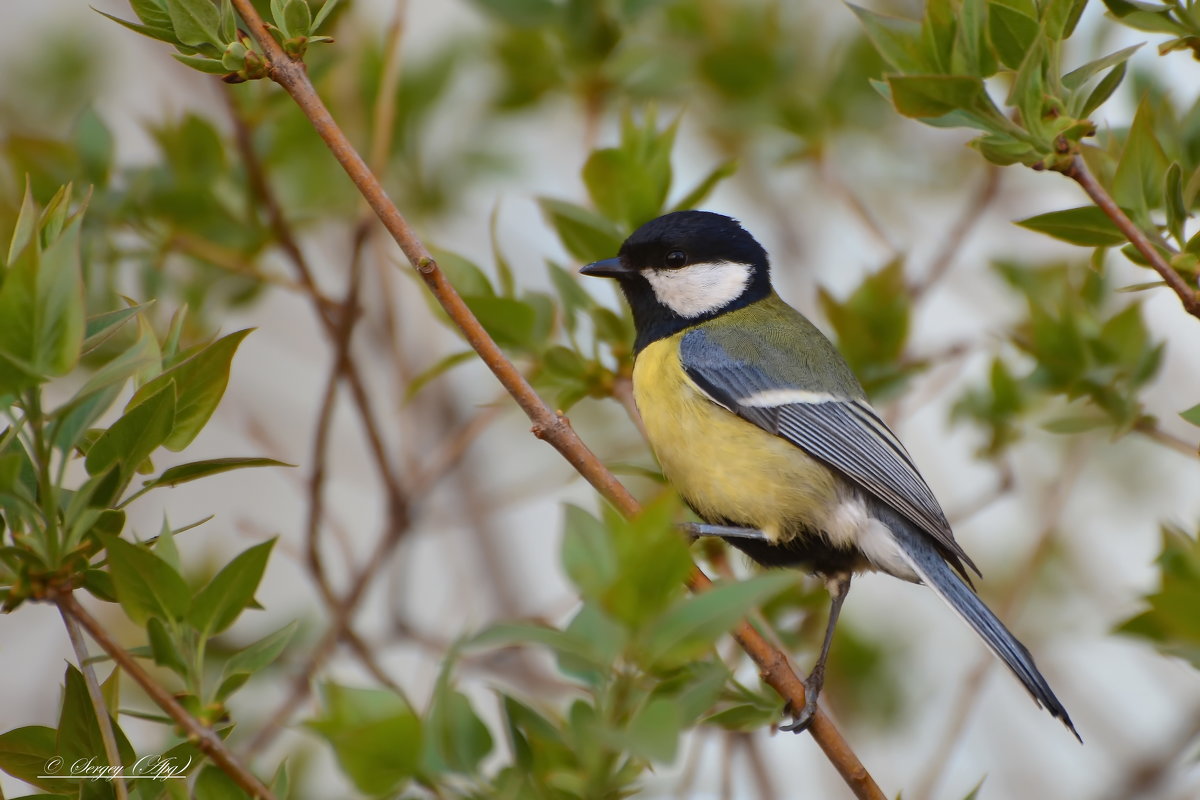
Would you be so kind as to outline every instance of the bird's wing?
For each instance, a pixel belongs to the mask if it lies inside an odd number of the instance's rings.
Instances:
[[[900,513],[939,544],[953,565],[966,577],[959,559],[978,574],[978,569],[955,540],[939,504],[900,442],[864,399],[830,394],[786,374],[794,370],[780,369],[773,372],[735,357],[701,327],[685,333],[680,343],[681,363],[686,374],[712,401],[765,430],[783,438],[829,466],[876,499]]]

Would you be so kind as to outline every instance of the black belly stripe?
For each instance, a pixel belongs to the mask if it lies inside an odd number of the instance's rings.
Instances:
[[[809,530],[799,530],[785,542],[777,544],[745,539],[731,538],[726,541],[744,553],[757,563],[766,567],[802,568],[814,573],[825,575],[849,572],[859,572],[871,569],[870,563],[857,547],[844,548],[833,546],[825,535]],[[734,527],[755,528],[752,524],[727,518],[701,514],[685,496],[684,501],[707,523]]]

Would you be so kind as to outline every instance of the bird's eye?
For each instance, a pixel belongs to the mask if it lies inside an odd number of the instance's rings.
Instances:
[[[677,269],[683,267],[687,262],[687,256],[685,252],[681,250],[675,250],[668,253],[665,260],[666,266],[671,269]]]

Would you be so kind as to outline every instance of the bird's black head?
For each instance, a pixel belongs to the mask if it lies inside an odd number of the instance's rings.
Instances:
[[[652,342],[770,295],[768,256],[762,246],[733,218],[710,212],[690,210],[670,213],[643,224],[623,243],[617,257],[590,264],[581,269],[581,274],[617,278],[632,310],[637,331],[636,353]]]

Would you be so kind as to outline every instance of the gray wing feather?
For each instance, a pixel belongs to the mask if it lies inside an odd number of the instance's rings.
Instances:
[[[771,433],[780,436],[831,467],[872,496],[898,512],[937,542],[965,578],[959,559],[978,574],[978,569],[954,539],[952,531],[937,501],[901,443],[867,403],[859,398],[828,397],[818,400],[765,406],[745,403],[758,393],[781,390],[803,391],[807,388],[768,374],[765,370],[734,358],[701,329],[695,329],[681,338],[680,353],[684,371],[714,402]]]

